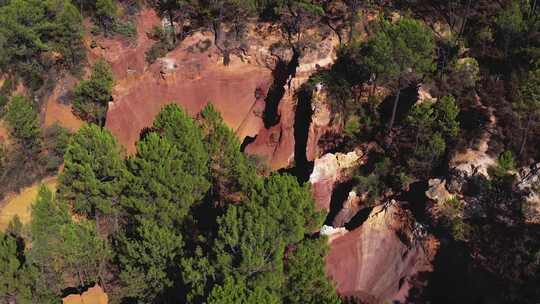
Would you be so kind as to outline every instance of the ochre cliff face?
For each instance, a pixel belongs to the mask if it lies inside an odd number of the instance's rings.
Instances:
[[[405,212],[396,204],[392,204],[386,208],[380,206],[373,209],[368,218],[361,226],[352,231],[332,240],[326,260],[327,273],[333,280],[339,293],[344,296],[356,297],[364,303],[385,303],[391,301],[405,304],[413,277],[421,272],[431,271],[431,262],[437,247],[437,242],[430,236],[421,233],[408,226],[410,223]]]
[[[148,38],[146,33],[154,26],[160,24],[160,20],[152,10],[142,10],[137,19],[138,36],[136,46],[131,46],[128,42],[102,38],[97,41],[97,47],[91,49],[91,60],[103,56],[112,66],[116,84],[113,93],[113,102],[110,103],[106,121],[106,125],[128,152],[133,152],[141,130],[151,125],[154,118],[165,104],[174,102],[184,107],[191,115],[196,115],[208,102],[212,102],[221,113],[226,123],[236,131],[241,141],[246,135],[255,136],[262,126],[262,120],[257,116],[264,108],[264,98],[271,79],[271,70],[261,65],[244,63],[239,60],[234,60],[227,66],[222,65],[222,59],[213,46],[204,49],[205,44],[212,44],[210,33],[196,34],[185,39],[178,48],[149,66],[145,61],[145,53],[154,42]]]
[[[192,46],[189,42],[197,43],[204,37],[191,37],[181,44],[186,45],[168,54],[168,56],[151,65],[143,74],[135,79],[128,79],[118,82],[113,94],[114,102],[110,104],[107,116],[106,125],[126,148],[132,152],[134,148],[134,143],[138,140],[140,130],[151,125],[154,118],[165,104],[175,102],[181,105],[192,115],[196,115],[208,102],[212,102],[221,113],[226,123],[236,131],[241,141],[245,135],[255,135],[262,126],[262,121],[256,114],[264,109],[264,101],[260,98],[265,95],[271,75],[270,70],[260,67],[240,63],[224,66],[217,62],[218,57],[210,52],[191,52],[186,49]]]
[[[136,19],[138,34],[136,41],[102,38],[96,39],[94,48],[89,48],[93,41],[87,41],[90,53],[89,58],[91,63],[101,56],[111,64],[116,82],[111,103],[107,114],[106,125],[130,153],[134,152],[136,142],[142,129],[151,125],[155,116],[166,103],[175,102],[182,106],[192,115],[196,115],[208,102],[212,102],[221,113],[225,121],[236,133],[241,141],[247,136],[257,137],[246,149],[246,153],[258,155],[267,162],[273,170],[291,166],[294,156],[294,112],[296,104],[295,90],[302,85],[317,68],[331,64],[335,55],[335,47],[337,40],[333,37],[325,38],[316,50],[307,51],[301,56],[296,72],[287,82],[284,96],[279,102],[278,111],[279,121],[273,126],[265,128],[262,118],[265,107],[265,99],[269,89],[274,80],[272,73],[278,60],[289,60],[280,53],[274,54],[271,47],[273,43],[280,41],[281,37],[272,26],[263,25],[253,26],[247,39],[247,49],[241,56],[231,55],[231,61],[227,66],[223,65],[223,58],[213,44],[213,36],[210,32],[195,33],[184,40],[176,49],[149,66],[145,60],[145,53],[154,42],[147,35],[154,26],[161,26],[161,21],[152,9],[141,10]]]

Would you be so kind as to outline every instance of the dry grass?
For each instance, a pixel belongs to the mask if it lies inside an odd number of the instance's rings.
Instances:
[[[19,193],[8,195],[0,205],[3,206],[0,210],[0,231],[5,231],[13,217],[17,215],[23,224],[30,221],[31,204],[36,200],[40,185],[42,184],[53,190],[56,190],[57,181],[57,177],[49,177],[29,187],[24,188]]]

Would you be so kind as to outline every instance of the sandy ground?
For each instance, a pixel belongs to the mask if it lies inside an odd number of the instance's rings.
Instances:
[[[55,99],[51,99],[47,101],[45,112],[45,119],[44,124],[46,128],[56,123],[72,131],[78,130],[84,123],[83,121],[78,118],[72,113],[71,106],[67,105],[61,104]]]
[[[6,126],[5,127],[5,122],[2,120],[0,120],[0,142],[7,142],[9,139],[9,132]]]
[[[43,184],[51,189],[56,189],[57,181],[57,177],[49,177],[29,187],[22,189],[19,193],[7,195],[3,202],[0,202],[0,206],[4,206],[0,210],[0,231],[4,231],[8,227],[9,223],[16,214],[19,217],[22,223],[28,223],[30,219],[31,206],[36,199],[40,185]]]

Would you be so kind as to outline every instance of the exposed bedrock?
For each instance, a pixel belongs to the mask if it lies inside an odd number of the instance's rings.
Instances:
[[[313,171],[309,177],[309,181],[311,185],[313,197],[318,208],[330,211],[330,204],[334,188],[336,184],[347,179],[354,168],[362,164],[363,160],[363,151],[353,151],[346,154],[340,153],[328,153],[321,157],[315,160]]]
[[[212,102],[222,115],[225,121],[237,134],[240,140],[247,136],[255,136],[262,127],[262,112],[264,108],[264,98],[272,79],[271,71],[264,67],[235,62],[226,67],[219,63],[217,53],[211,48],[203,52],[198,51],[196,46],[207,39],[207,35],[197,34],[185,39],[181,46],[150,66],[140,75],[118,80],[113,93],[114,101],[109,107],[106,126],[115,134],[121,143],[131,152],[134,148],[134,143],[138,140],[140,130],[150,125],[162,106],[170,102],[175,102],[183,106],[190,114],[194,115],[200,111],[208,102]]]
[[[327,273],[333,280],[339,293],[343,296],[356,298],[363,303],[385,303],[389,302],[406,303],[409,291],[413,284],[417,284],[417,275],[423,272],[432,271],[431,263],[439,246],[435,238],[425,232],[423,228],[413,220],[411,214],[394,202],[387,205],[375,207],[361,226],[345,234],[340,233],[332,239],[326,265]]]
[[[295,112],[297,104],[297,90],[318,68],[330,65],[335,57],[336,38],[332,36],[323,39],[316,49],[306,50],[297,55],[286,47],[275,47],[282,36],[263,24],[250,26],[245,48],[230,55],[227,66],[223,65],[223,56],[213,43],[214,36],[209,32],[197,32],[187,37],[176,49],[149,65],[145,62],[145,53],[154,43],[147,32],[162,22],[153,10],[144,9],[138,15],[135,22],[139,34],[136,42],[132,42],[109,38],[99,38],[94,41],[87,41],[90,63],[102,56],[111,64],[116,83],[113,93],[114,102],[110,102],[106,125],[126,148],[128,152],[133,152],[141,130],[150,125],[162,106],[170,102],[175,102],[183,106],[190,114],[195,115],[210,101],[221,113],[225,121],[237,134],[241,142],[248,136],[255,139],[246,141],[243,147],[246,153],[258,155],[268,163],[273,170],[291,166],[294,162],[295,141],[294,136]]]
[[[325,151],[319,144],[320,139],[326,134],[331,131],[339,131],[339,126],[332,125],[332,115],[327,93],[324,87],[320,84],[315,86],[315,89],[312,95],[311,102],[311,107],[312,117],[307,138],[306,149],[305,151],[307,160],[312,161],[322,156]]]
[[[265,128],[261,129],[255,141],[246,147],[246,153],[259,155],[268,162],[273,169],[287,168],[295,165],[297,170],[309,166],[306,161],[312,161],[309,156],[305,157],[310,149],[309,132],[303,132],[309,130],[315,110],[306,111],[306,105],[313,107],[311,103],[311,96],[305,96],[301,89],[312,74],[319,68],[326,67],[333,63],[335,56],[335,48],[338,42],[335,37],[331,36],[322,40],[316,49],[307,49],[301,55],[280,48],[272,50],[274,56],[279,60],[287,62],[276,65],[279,69],[274,75],[274,81],[270,88],[267,98],[264,118]],[[296,174],[300,180],[307,179],[309,173],[301,172]],[[297,143],[296,138],[302,142]],[[303,155],[294,155],[300,153]]]

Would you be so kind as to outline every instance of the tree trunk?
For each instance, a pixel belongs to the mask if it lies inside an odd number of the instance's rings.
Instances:
[[[528,135],[531,124],[531,120],[533,120],[529,117],[527,121],[527,124],[523,132],[522,140],[519,152],[519,156],[521,156],[522,155],[524,151],[526,146],[527,140]]]
[[[326,23],[329,28],[335,33],[338,38],[339,46],[342,46],[343,44],[342,37],[340,32],[337,28],[333,26],[329,20],[328,19]]]
[[[173,44],[174,45],[176,45],[176,34],[174,26],[174,24],[173,19],[174,21],[173,11],[171,10],[168,11],[170,26],[172,32]]]
[[[376,93],[377,86],[376,83],[373,83],[370,94],[370,97],[374,97]]]
[[[393,127],[397,110],[397,108],[399,100],[401,88],[398,84],[398,90],[395,97],[393,106],[391,118],[389,123],[388,132],[390,133]]]
[[[469,14],[472,2],[472,0],[469,0],[467,3],[467,7],[465,11],[466,11],[464,18],[464,19],[462,22],[458,36],[458,39],[461,38],[465,30],[466,24],[468,21]]]

